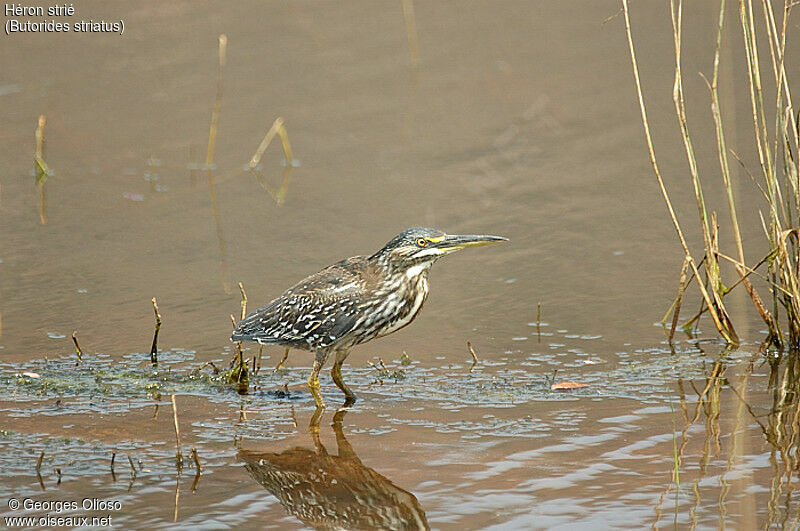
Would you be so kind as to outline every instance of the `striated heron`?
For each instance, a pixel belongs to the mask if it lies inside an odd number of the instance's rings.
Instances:
[[[384,336],[408,325],[418,314],[428,294],[428,271],[435,261],[442,256],[467,247],[485,245],[508,240],[502,237],[486,235],[449,235],[432,228],[411,228],[399,234],[371,256],[356,256],[334,264],[302,280],[269,303],[246,316],[237,326],[230,339],[237,341],[246,340],[308,350],[316,354],[308,385],[318,408],[324,408],[325,404],[320,392],[319,373],[331,353],[336,353],[331,373],[333,380],[346,396],[345,406],[352,404],[357,397],[342,380],[341,368],[352,347],[378,337]]]

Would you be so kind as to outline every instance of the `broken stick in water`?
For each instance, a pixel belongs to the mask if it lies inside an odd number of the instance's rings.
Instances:
[[[156,298],[153,296],[152,301],[156,322],[153,340],[150,353],[151,361],[153,364],[157,363],[157,352],[158,348],[157,344],[158,336],[161,324],[161,318],[157,304]]]
[[[180,472],[182,465],[182,458],[181,443],[179,426],[177,409],[175,395],[172,393],[171,398],[173,413],[174,424],[176,437],[176,464]]]
[[[273,373],[274,373],[283,368],[284,364],[288,357],[290,349],[288,346],[285,350],[283,358],[280,361],[276,366],[273,371]]]
[[[75,330],[72,334],[72,340],[74,344],[76,351],[77,357],[79,362],[82,361],[82,356],[83,352],[80,346],[79,345],[77,338],[77,331]]]
[[[467,346],[470,353],[473,359],[473,362],[471,367],[470,368],[469,372],[472,373],[475,367],[478,363],[479,361],[474,350],[469,341],[467,341]]]

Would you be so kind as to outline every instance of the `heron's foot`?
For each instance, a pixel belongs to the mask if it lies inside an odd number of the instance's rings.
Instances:
[[[338,388],[344,393],[346,398],[345,400],[344,407],[348,407],[353,405],[357,398],[355,394],[343,381],[341,373],[341,362],[336,362],[331,369],[331,376]]]

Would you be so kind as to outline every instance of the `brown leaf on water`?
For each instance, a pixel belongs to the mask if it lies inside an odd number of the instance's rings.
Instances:
[[[550,390],[567,390],[578,389],[588,387],[588,384],[578,382],[564,381],[563,382],[555,383],[550,386]]]

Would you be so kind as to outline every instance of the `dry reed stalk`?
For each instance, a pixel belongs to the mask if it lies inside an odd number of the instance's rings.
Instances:
[[[40,475],[40,471],[45,453],[45,452],[46,451],[42,450],[36,464],[36,473]]]
[[[792,348],[800,348],[800,230],[797,225],[800,214],[800,180],[796,158],[800,145],[800,137],[785,65],[789,11],[798,3],[784,0],[783,19],[777,24],[772,1],[761,0],[765,37],[758,36],[753,0],[739,0],[738,9],[747,71],[754,144],[758,155],[763,187],[734,151],[728,148],[725,137],[718,85],[721,46],[725,16],[725,0],[720,0],[712,76],[710,81],[703,76],[709,90],[719,166],[726,195],[737,260],[719,253],[716,223],[709,224],[694,152],[686,118],[681,71],[682,0],[670,0],[676,66],[673,96],[698,207],[705,251],[704,259],[708,291],[702,282],[697,282],[704,300],[700,312],[683,326],[686,327],[708,309],[720,334],[730,343],[736,343],[736,334],[722,301],[724,296],[741,282],[768,329],[767,343],[782,349],[785,340],[779,324],[779,308],[783,307],[788,325],[788,341]],[[769,213],[762,223],[770,248],[765,258],[754,268],[747,267],[737,212],[728,157],[729,152],[740,163],[766,200]],[[656,163],[648,125],[631,33],[627,0],[621,0],[637,91],[650,158],[671,217],[694,275],[686,281],[683,267],[678,297],[670,310],[679,308],[684,291],[693,278],[699,278],[699,267],[692,260],[673,211]],[[765,90],[761,71],[762,65],[758,49],[760,40],[765,40],[769,51],[769,65],[773,78],[775,94],[775,134],[770,137],[764,96]],[[772,310],[768,309],[748,277],[766,261],[768,281],[772,293]],[[722,282],[718,258],[724,258],[732,263],[739,277],[737,282],[726,288]],[[673,315],[673,332],[677,321],[677,310]]]
[[[771,2],[761,1],[770,53],[772,71],[777,89],[775,109],[776,125],[772,151],[768,148],[770,144],[767,126],[758,54],[756,27],[754,21],[752,1],[739,1],[739,11],[748,68],[754,135],[770,210],[769,223],[765,225],[767,236],[772,248],[779,250],[774,261],[770,261],[770,272],[774,283],[779,279],[783,288],[782,297],[773,289],[773,310],[777,315],[779,299],[786,312],[789,331],[789,343],[794,348],[800,347],[800,314],[798,310],[797,271],[800,264],[797,254],[797,217],[800,210],[800,196],[795,155],[799,146],[798,139],[797,122],[793,111],[791,94],[785,69],[785,47],[789,12],[793,4],[788,1],[784,3],[784,18],[780,34],[778,33]],[[781,175],[778,174],[777,159],[782,159]],[[789,196],[784,201],[781,183]],[[790,128],[794,143],[794,155],[789,135]],[[790,236],[793,241],[787,245]]]
[[[78,342],[77,337],[77,331],[75,330],[72,334],[72,340],[74,344],[76,351],[77,357],[79,362],[83,360],[82,359],[83,352]]]
[[[176,439],[176,465],[179,471],[182,467],[183,458],[182,454],[180,433],[175,394],[172,394],[171,397],[174,424]]]
[[[472,357],[473,361],[469,371],[471,374],[474,370],[479,361],[474,350],[469,341],[467,341],[467,344],[468,350]]]
[[[740,264],[735,267],[742,281],[747,292],[768,328],[770,336],[777,342],[779,347],[782,345],[781,334],[777,324],[772,315],[767,309],[745,274],[745,258],[733,191],[727,154],[728,150],[725,139],[718,89],[718,80],[721,44],[724,24],[725,0],[721,0],[718,21],[712,79],[710,83],[705,78],[711,97],[711,108],[716,130],[717,149],[721,173],[728,203],[732,231]]]
[[[194,462],[195,464],[196,470],[196,474],[198,475],[202,474],[202,467],[200,462],[199,459],[197,451],[195,447],[192,447],[190,452],[190,456]]]
[[[243,357],[242,342],[240,341],[235,342],[236,350],[236,357],[234,363],[239,365],[243,365]],[[230,316],[234,331],[236,327],[236,321],[234,316],[231,313]]]
[[[242,321],[245,317],[247,312],[247,297],[241,281],[238,284],[242,298],[241,305],[241,317]]]
[[[46,120],[45,115],[40,115],[38,119],[35,135],[36,144],[35,148],[34,167],[36,178],[37,202],[38,210],[40,218],[40,223],[45,226],[48,222],[46,194],[45,184],[51,172],[51,171],[44,159],[44,143]]]
[[[240,392],[246,390],[246,384],[248,381],[248,365],[244,358],[241,340],[236,342],[235,341],[236,352],[230,366],[231,369],[228,374],[228,381],[231,383],[236,383],[239,387]],[[234,331],[236,327],[236,321],[234,316],[230,313],[230,317]],[[244,297],[244,293],[242,289],[242,293]]]
[[[136,479],[137,475],[136,469],[132,459],[129,454],[127,456],[131,471],[131,479],[132,481]]]
[[[673,33],[675,60],[675,70],[673,90],[673,100],[678,118],[697,203],[704,243],[706,264],[705,269],[714,305],[713,311],[718,314],[718,319],[724,327],[725,331],[730,338],[729,342],[738,343],[738,339],[727,311],[723,303],[723,299],[726,289],[722,282],[712,234],[714,223],[710,228],[693,146],[689,133],[684,100],[681,64],[682,36],[682,0],[678,0],[677,9],[674,0],[670,0],[670,4]]]
[[[209,361],[204,363],[200,366],[191,371],[191,375],[198,373],[203,369],[208,366],[211,366],[215,374],[219,373],[219,369],[217,367],[212,361]]]
[[[277,372],[278,370],[282,369],[285,362],[288,359],[290,348],[286,346],[284,354],[282,358],[273,370],[273,373]]]
[[[289,140],[288,133],[285,126],[282,124],[278,131],[281,141],[287,167],[291,167],[293,165],[294,161],[291,145]]]
[[[628,0],[622,0],[623,12],[625,22],[626,32],[641,116],[651,164],[655,174],[663,198],[666,204],[671,220],[684,252],[685,258],[689,263],[696,277],[700,279],[700,273],[687,244],[662,178],[656,159],[644,102],[640,79],[631,30],[628,6]],[[722,321],[718,312],[712,302],[711,297],[703,284],[698,282],[699,288],[717,329],[724,339],[730,343],[738,343],[738,338],[731,334]]]
[[[739,11],[746,59],[750,93],[752,118],[754,127],[754,136],[762,172],[766,185],[765,190],[768,196],[768,203],[770,207],[770,221],[767,235],[772,248],[777,248],[780,222],[779,217],[778,206],[784,203],[779,199],[780,191],[775,178],[773,160],[767,146],[769,142],[766,126],[760,71],[760,65],[758,57],[756,33],[754,28],[752,1],[739,0]],[[774,280],[779,276],[780,260],[770,263],[770,271]],[[773,310],[777,315],[778,309],[778,294],[773,292]]]
[[[252,170],[258,166],[266,150],[276,135],[281,138],[282,146],[284,152],[285,160],[287,166],[292,166],[294,159],[287,131],[282,117],[275,118],[275,120],[252,157],[248,164],[248,168]]]
[[[161,318],[157,304],[156,298],[154,296],[152,299],[152,303],[155,315],[155,326],[154,335],[150,352],[151,362],[154,364],[157,364],[158,346],[157,344],[159,331],[161,326]]]
[[[687,271],[690,263],[685,258],[681,271],[679,285],[679,292],[674,304],[673,318],[669,332],[668,339],[669,343],[673,343],[672,342],[677,325],[683,296],[687,285]]]
[[[257,355],[255,359],[256,359],[255,367],[253,372],[256,374],[260,371],[263,349],[263,344],[259,344],[259,350]]]
[[[541,302],[537,302],[537,314],[536,325],[538,342],[541,342]]]

